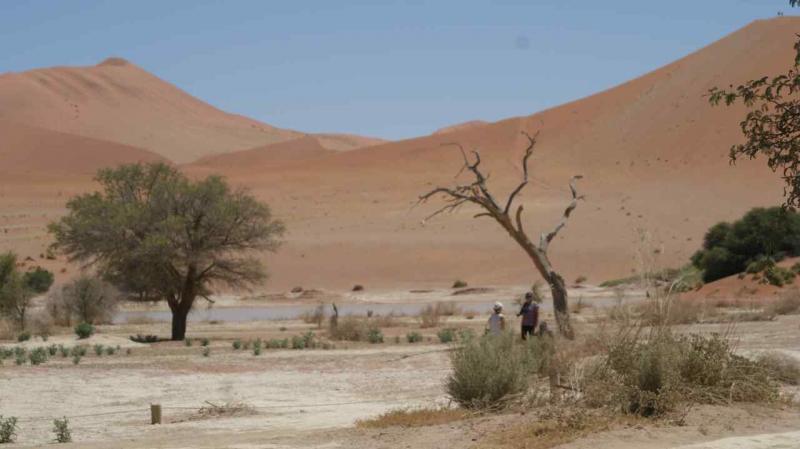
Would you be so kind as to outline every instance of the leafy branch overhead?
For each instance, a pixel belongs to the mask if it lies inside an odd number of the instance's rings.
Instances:
[[[768,165],[773,171],[780,172],[785,183],[784,192],[786,206],[793,207],[800,206],[800,96],[800,34],[798,41],[794,44],[795,54],[794,65],[786,72],[776,76],[767,76],[749,81],[736,87],[732,85],[725,89],[715,87],[709,90],[709,100],[712,105],[724,104],[730,106],[740,100],[749,110],[740,124],[741,130],[746,139],[745,143],[733,145],[730,150],[730,158],[732,163],[741,158],[753,159],[758,156],[766,156]],[[791,0],[791,6],[800,5],[800,0]]]

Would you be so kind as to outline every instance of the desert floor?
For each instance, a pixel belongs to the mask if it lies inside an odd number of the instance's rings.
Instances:
[[[396,317],[392,326],[384,328],[385,344],[335,342],[335,350],[266,350],[256,357],[251,350],[233,350],[233,340],[288,338],[311,331],[324,335],[324,331],[299,319],[230,322],[198,321],[190,323],[191,348],[182,342],[134,343],[127,338],[135,334],[168,334],[170,324],[130,318],[130,322],[99,327],[99,333],[82,343],[90,345],[88,353],[77,366],[68,358],[57,355],[41,366],[17,366],[8,358],[0,368],[0,410],[4,416],[19,416],[19,438],[14,447],[39,447],[53,440],[52,419],[67,416],[75,441],[62,447],[101,448],[256,448],[501,447],[495,443],[508,426],[523,425],[534,417],[508,413],[472,418],[450,424],[410,429],[364,429],[355,423],[393,409],[448,404],[443,384],[449,370],[448,346],[437,342],[436,332],[443,327],[481,329],[486,315],[454,314],[435,327],[422,329],[416,317]],[[634,448],[795,448],[800,434],[800,409],[790,403],[780,407],[745,406],[727,407],[700,407],[690,410],[683,425],[642,421],[585,436],[563,447],[573,448],[605,447]],[[750,353],[765,350],[779,350],[800,358],[800,316],[782,316],[774,322],[738,323],[733,333],[739,351]],[[588,332],[598,323],[606,300],[599,288],[583,302],[589,305],[574,316],[581,331]],[[254,409],[225,416],[209,416],[199,411],[210,404],[243,403]],[[43,342],[37,337],[25,344],[29,347],[57,344],[74,345],[77,340],[65,327]],[[149,425],[150,403],[163,406],[163,425]],[[724,332],[730,325],[698,325],[683,329],[692,332]],[[113,355],[96,356],[91,346],[97,344],[121,348]],[[498,292],[467,295],[475,304],[494,300]],[[404,336],[413,330],[424,334],[422,343],[408,344]],[[404,296],[401,292],[374,296],[375,302]],[[255,301],[228,299],[220,302],[231,307]],[[202,338],[209,338],[210,355],[203,356]],[[438,300],[453,300],[442,291]],[[16,344],[11,341],[1,341],[5,347]],[[545,320],[553,320],[545,310]],[[260,307],[272,307],[262,301]]]

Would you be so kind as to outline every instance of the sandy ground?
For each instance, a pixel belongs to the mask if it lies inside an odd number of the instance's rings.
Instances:
[[[97,357],[91,349],[78,366],[58,355],[41,366],[16,366],[8,359],[0,368],[0,414],[20,417],[18,443],[9,447],[39,447],[52,439],[52,418],[68,416],[75,443],[63,447],[100,448],[227,448],[248,449],[273,448],[486,447],[493,434],[526,418],[515,415],[502,415],[413,430],[391,429],[369,430],[352,427],[357,419],[369,418],[391,409],[448,403],[442,385],[449,368],[446,345],[434,344],[436,329],[421,329],[413,318],[405,318],[398,326],[384,329],[387,343],[380,345],[345,343],[332,350],[265,350],[261,356],[231,349],[233,338],[285,338],[315,329],[301,321],[258,321],[234,323],[193,323],[190,328],[193,346],[172,342],[145,345],[127,341],[128,334],[167,333],[168,323],[104,325],[87,343],[123,346],[116,355]],[[713,449],[750,448],[776,449],[791,448],[800,425],[800,411],[794,408],[720,408],[693,409],[685,426],[651,425],[607,431],[570,443],[567,448],[584,449],[591,447]],[[747,353],[777,349],[800,358],[800,316],[787,316],[773,322],[739,324],[735,330],[738,350]],[[201,418],[197,410],[208,402],[219,404],[236,401],[255,407],[255,412],[237,416]],[[479,330],[484,320],[454,316],[441,326],[468,327]],[[149,426],[149,406],[155,402],[164,406],[164,425]],[[75,340],[64,331],[50,337],[47,344],[75,344]],[[722,332],[728,325],[703,325],[682,329],[694,332]],[[424,333],[425,343],[407,344],[403,338],[411,329]],[[210,356],[203,357],[200,337],[210,338]],[[585,321],[599,309],[586,309],[575,318],[578,323]],[[43,345],[41,341],[31,341],[27,347]]]

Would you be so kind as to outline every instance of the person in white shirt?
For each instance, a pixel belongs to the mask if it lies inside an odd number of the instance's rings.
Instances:
[[[502,303],[496,302],[493,308],[493,314],[489,318],[487,324],[486,330],[488,334],[493,335],[498,335],[502,333],[505,329],[505,318],[502,313],[503,309]]]

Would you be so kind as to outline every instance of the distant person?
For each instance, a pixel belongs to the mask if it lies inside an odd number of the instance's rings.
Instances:
[[[522,317],[521,324],[521,336],[524,341],[530,336],[535,334],[539,318],[539,305],[533,302],[534,296],[532,292],[527,292],[525,295],[525,299],[517,316]]]
[[[502,313],[503,309],[502,303],[496,302],[493,307],[493,311],[492,315],[488,319],[486,330],[488,335],[498,335],[502,333],[505,329],[505,318]]]

